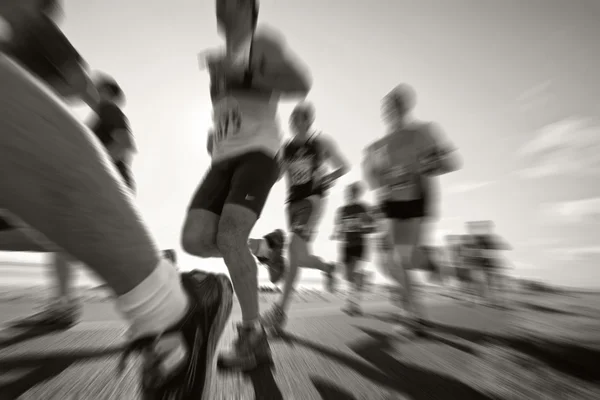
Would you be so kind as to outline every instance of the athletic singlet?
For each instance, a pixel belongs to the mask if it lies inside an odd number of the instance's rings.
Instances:
[[[341,223],[340,230],[344,238],[344,243],[347,247],[360,246],[363,244],[364,236],[371,221],[367,208],[362,203],[356,203],[343,206],[338,211],[339,222]]]
[[[287,165],[288,181],[288,202],[292,202],[304,199],[314,195],[322,195],[325,189],[319,185],[319,181],[325,176],[325,156],[324,151],[318,137],[312,136],[305,143],[300,143],[294,140],[289,141],[283,148],[282,153],[283,162]]]
[[[423,182],[419,167],[420,155],[431,151],[436,145],[426,128],[426,124],[419,123],[408,126],[400,130],[390,133],[370,146],[367,152],[367,163],[370,169],[378,178],[384,199],[391,202],[423,200]]]
[[[281,146],[281,133],[277,117],[278,104],[279,98],[270,91],[262,91],[252,87],[249,77],[241,82],[226,81],[211,71],[211,85],[210,90],[213,107],[213,114],[214,130],[212,156],[213,162],[229,158],[256,150],[263,151],[275,157]],[[251,55],[251,50],[248,45],[245,50]]]

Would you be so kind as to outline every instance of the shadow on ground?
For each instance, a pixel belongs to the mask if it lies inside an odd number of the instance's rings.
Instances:
[[[41,328],[31,327],[33,328],[16,328],[8,327],[0,330],[0,349],[14,345],[31,339],[55,332],[56,330]]]
[[[10,358],[6,358],[0,361],[0,372],[10,375],[13,370],[17,378],[11,381],[0,383],[0,400],[10,400],[17,399],[26,392],[35,386],[41,383],[56,377],[74,363],[83,360],[89,360],[114,356],[122,351],[122,347],[113,347],[105,350],[80,350],[76,352],[67,354],[49,354],[42,356],[26,356]],[[25,371],[21,376],[20,371]]]
[[[438,341],[473,355],[477,355],[477,349],[468,343],[474,343],[482,345],[491,344],[498,345],[509,348],[534,358],[558,372],[595,384],[600,383],[600,371],[597,367],[597,362],[600,358],[600,350],[596,349],[578,346],[570,343],[562,343],[548,338],[530,337],[521,337],[506,335],[499,335],[481,331],[437,323],[433,323],[429,339]],[[371,313],[368,317],[392,324],[396,318],[391,314],[375,315]],[[456,338],[461,340],[452,340]]]
[[[283,400],[282,394],[274,378],[272,370],[270,366],[265,366],[244,374],[251,381],[255,395],[255,399],[274,400]]]
[[[393,347],[394,338],[383,333],[357,326],[355,327],[368,335],[368,339],[349,344],[348,347],[363,360],[325,346],[288,333],[282,335],[287,340],[316,352],[357,372],[367,379],[387,389],[403,395],[414,400],[430,400],[435,399],[454,400],[490,400],[493,399],[461,382],[450,377],[442,376],[421,368],[403,363],[389,354]],[[313,379],[316,387],[324,399],[355,399],[352,395],[342,389],[324,381]],[[273,338],[274,341],[282,338]]]

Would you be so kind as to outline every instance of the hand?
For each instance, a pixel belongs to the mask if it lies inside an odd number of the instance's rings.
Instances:
[[[324,176],[319,182],[318,180],[317,186],[323,188],[321,189],[326,190],[330,189],[338,178],[339,177],[333,176],[331,174]]]

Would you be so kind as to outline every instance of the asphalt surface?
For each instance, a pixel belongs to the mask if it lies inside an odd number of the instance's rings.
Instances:
[[[342,303],[340,297],[326,296],[324,298],[296,303],[291,313],[287,338],[272,338],[271,343],[276,365],[274,371],[263,369],[247,375],[216,372],[211,400],[283,399],[288,400],[369,400],[492,399],[483,393],[482,376],[469,335],[480,334],[502,335],[510,329],[511,314],[501,310],[467,307],[440,297],[427,299],[430,318],[437,324],[428,337],[415,339],[394,333],[394,323],[389,319],[394,309],[383,296],[366,296],[364,317],[349,317],[338,311]],[[121,376],[116,371],[123,339],[124,325],[109,303],[86,304],[82,323],[65,332],[45,334],[4,329],[0,334],[0,400],[24,399],[51,400],[86,399],[93,400],[109,399],[122,400],[137,399],[137,360],[133,356]],[[31,305],[21,303],[0,305],[0,323],[31,312]],[[239,310],[235,306],[230,324],[221,340],[221,346],[227,346],[233,339],[233,324],[239,317]]]

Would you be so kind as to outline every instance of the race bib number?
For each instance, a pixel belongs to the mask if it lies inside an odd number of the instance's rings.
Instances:
[[[214,122],[215,126],[214,141],[217,144],[239,133],[241,129],[242,117],[238,104],[232,99],[225,99],[217,105],[214,111]]]
[[[418,198],[418,188],[415,181],[415,176],[408,166],[404,166],[400,165],[400,166],[391,167],[385,174],[385,181],[389,188],[390,200],[397,201],[406,201],[413,200]]]
[[[343,231],[346,233],[351,233],[362,232],[363,228],[363,223],[362,218],[358,217],[346,217],[343,221]]]
[[[312,163],[308,160],[302,160],[298,161],[291,162],[289,169],[290,173],[290,179],[293,186],[305,184],[311,181],[312,177]]]

